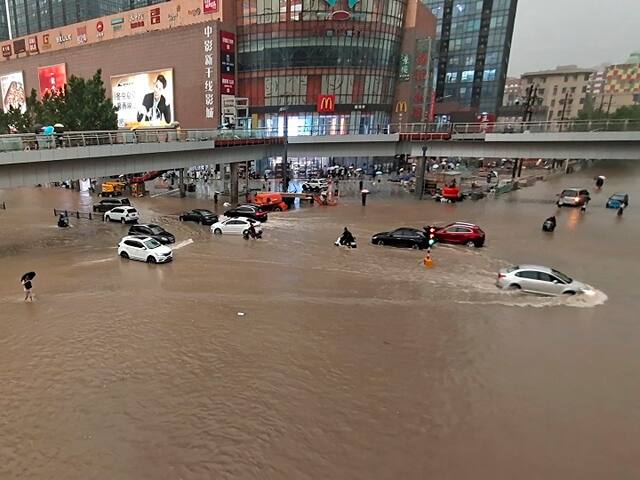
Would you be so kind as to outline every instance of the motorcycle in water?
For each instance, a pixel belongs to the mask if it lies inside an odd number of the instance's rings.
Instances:
[[[552,232],[555,230],[556,226],[556,221],[555,217],[551,217],[547,219],[546,219],[543,224],[542,229],[544,232]]]
[[[252,233],[248,230],[247,230],[243,232],[243,237],[245,240],[249,240],[251,238],[258,240],[258,239],[262,239],[262,232],[260,231],[258,231],[254,233]]]
[[[61,228],[68,228],[70,225],[69,218],[66,216],[61,214],[59,217],[57,224],[58,227]]]
[[[342,236],[338,237],[338,238],[334,244],[335,246],[349,248],[349,249],[353,249],[357,248],[357,244],[354,236],[353,241],[348,241],[346,242],[342,240]]]

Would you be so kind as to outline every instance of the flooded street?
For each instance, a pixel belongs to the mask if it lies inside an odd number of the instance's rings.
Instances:
[[[96,198],[61,189],[21,189],[0,191],[8,210],[0,210],[0,479],[114,480],[119,479],[503,479],[630,479],[640,477],[640,375],[640,335],[638,309],[640,214],[640,165],[612,162],[578,174],[560,177],[497,199],[451,205],[372,195],[364,209],[353,196],[336,207],[311,207],[270,215],[262,242],[246,241],[239,237],[214,238],[208,227],[177,221],[177,214],[192,207],[213,208],[209,201],[168,197],[132,199],[144,222],[158,223],[177,236],[173,264],[153,265],[119,259],[115,247],[129,227],[71,218],[73,229],[57,229],[53,207],[89,211]],[[478,250],[441,245],[434,248],[435,269],[422,267],[423,252],[371,246],[370,235],[393,228],[455,220],[475,222],[487,232],[487,246]],[[495,287],[497,269],[520,262],[550,265],[596,288],[592,297],[546,298],[500,291]],[[565,187],[585,186],[593,193],[589,211],[562,209],[554,235],[541,233],[541,222],[556,211],[554,197]],[[622,218],[603,207],[609,195],[619,191],[630,193],[630,206]],[[28,271],[36,271],[34,304],[24,304],[19,278]],[[332,245],[345,225],[358,238],[359,249],[346,251]],[[593,192],[595,174],[608,175],[603,192]]]

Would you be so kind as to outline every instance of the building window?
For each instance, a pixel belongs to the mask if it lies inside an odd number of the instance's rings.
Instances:
[[[488,69],[484,71],[483,80],[484,81],[495,81],[496,75],[496,69]]]
[[[466,70],[468,71],[463,71],[461,77],[461,81],[466,83],[467,82],[472,82],[474,78],[474,70]]]
[[[550,106],[551,107],[553,108],[554,107],[556,102],[554,98],[552,101],[551,99]]]
[[[568,82],[569,77],[566,75],[564,77],[564,81],[565,83]]]
[[[446,80],[445,78],[446,83],[453,83],[457,82],[458,78],[458,72],[448,72],[446,75]]]

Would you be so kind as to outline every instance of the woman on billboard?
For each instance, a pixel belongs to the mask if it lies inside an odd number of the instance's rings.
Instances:
[[[164,123],[168,124],[172,122],[171,115],[171,111],[170,107],[167,103],[163,93],[167,86],[167,81],[163,74],[158,75],[154,84],[153,92],[146,94],[143,99],[142,107],[137,116],[138,122],[144,121],[153,124]]]

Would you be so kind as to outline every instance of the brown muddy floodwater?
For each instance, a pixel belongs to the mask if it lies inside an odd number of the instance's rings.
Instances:
[[[640,302],[638,298],[640,221],[640,168],[614,163],[550,181],[496,200],[447,205],[371,195],[366,209],[350,198],[335,208],[312,207],[270,216],[261,242],[246,242],[239,238],[213,238],[208,228],[178,222],[174,215],[186,208],[211,206],[205,200],[160,197],[134,200],[144,220],[159,223],[175,233],[179,248],[171,265],[151,265],[118,259],[115,246],[127,228],[97,221],[74,221],[71,230],[57,230],[51,208],[87,208],[93,199],[65,189],[25,189],[0,191],[9,208],[0,214],[0,479],[28,480],[209,479],[640,479]],[[436,269],[424,270],[421,253],[370,246],[370,235],[399,226],[418,226],[451,219],[478,222],[488,234],[488,245],[480,251],[439,245],[434,252]],[[598,289],[592,297],[552,299],[500,292],[494,286],[497,268],[514,263],[550,264]],[[551,201],[563,186],[592,186],[595,173],[609,176],[603,193],[596,193],[587,214],[562,209],[555,234],[545,237],[539,226],[555,209]],[[616,191],[629,191],[632,203],[622,219],[603,207],[607,196]],[[30,269],[37,272],[34,304],[24,304],[18,278]],[[359,239],[359,248],[350,252],[331,245],[346,224]]]

